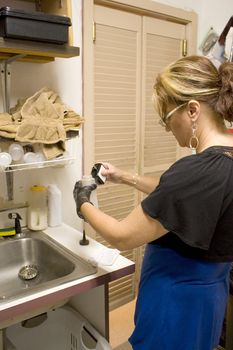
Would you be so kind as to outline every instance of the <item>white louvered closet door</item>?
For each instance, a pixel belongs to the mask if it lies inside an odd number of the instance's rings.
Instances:
[[[96,40],[94,46],[94,149],[94,161],[108,161],[121,168],[133,172],[138,172],[139,158],[139,125],[141,105],[141,20],[140,16],[103,7],[94,6],[94,18],[96,25]],[[138,193],[132,187],[107,183],[103,186],[98,188],[98,200],[100,208],[106,213],[118,219],[124,218],[138,203]],[[135,275],[127,276],[111,283],[109,287],[109,293],[110,309],[135,298]],[[123,252],[123,255],[137,263],[137,250]],[[98,234],[96,239],[102,243],[107,244]]]
[[[185,37],[185,25],[176,23],[168,22],[153,18],[143,17],[143,33],[142,40],[143,44],[142,83],[142,110],[141,119],[140,158],[140,173],[148,176],[160,175],[173,163],[180,157],[180,150],[174,137],[171,133],[166,132],[159,123],[159,117],[156,113],[152,101],[153,88],[157,74],[166,66],[171,62],[176,60],[182,56],[182,44]],[[140,256],[138,269],[140,270],[145,248],[141,246],[139,256]],[[141,194],[141,201],[145,195]]]
[[[176,23],[168,22],[153,18],[143,17],[143,63],[142,67],[143,73],[142,106],[142,125],[141,150],[141,174],[147,174],[160,173],[167,169],[172,163],[176,161],[179,156],[179,148],[174,137],[171,132],[167,132],[158,124],[159,118],[155,111],[152,102],[153,87],[156,76],[165,66],[181,57],[182,53],[182,43],[185,38],[185,25]]]
[[[101,161],[108,161],[121,168],[133,172],[139,172],[143,174],[156,174],[162,172],[178,158],[178,148],[173,136],[162,129],[155,114],[151,99],[156,74],[167,64],[181,56],[181,44],[185,36],[185,25],[161,20],[95,5],[94,10],[94,20],[96,24],[96,40],[94,46],[94,107],[93,132],[94,138],[93,153],[87,162],[91,163]],[[123,185],[106,184],[98,187],[98,199],[100,208],[106,213],[118,219],[122,219],[139,203],[142,198],[140,194],[132,188]],[[109,293],[110,309],[125,303],[134,298],[137,288],[143,254],[143,248],[139,248],[122,254],[136,263],[136,273],[132,276],[127,276],[110,284]],[[97,233],[95,238],[102,243],[107,244]]]

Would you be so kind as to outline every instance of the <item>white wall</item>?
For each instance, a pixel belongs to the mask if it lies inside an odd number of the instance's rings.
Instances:
[[[198,48],[201,43],[205,35],[211,27],[220,35],[226,24],[230,18],[233,14],[233,0],[220,0],[222,1],[212,0],[158,0],[160,1],[152,0],[154,1],[175,7],[180,8],[187,10],[191,10],[195,11],[198,15]],[[232,30],[227,37],[227,48],[232,42]]]
[[[82,114],[82,60],[81,56],[68,59],[56,59],[55,62],[43,64],[15,62],[11,66],[12,71],[11,78],[11,107],[15,104],[17,98],[30,96],[44,86],[48,86],[58,93],[64,102],[69,105],[77,112]],[[82,170],[82,136],[76,141],[77,147],[77,160],[74,164],[70,165],[65,168],[51,168],[23,171],[14,173],[14,182],[15,202],[19,202],[25,200],[29,187],[34,184],[42,184],[57,183],[62,191],[63,197],[63,212],[64,221],[80,229],[82,225],[76,214],[72,193],[75,181],[81,178]],[[82,47],[82,43],[81,0],[73,0],[72,9],[73,17],[72,21],[74,36],[74,46]],[[6,183],[4,174],[0,174],[0,197],[6,197]]]
[[[55,90],[65,102],[78,112],[82,114],[82,70],[81,52],[81,56],[69,59],[58,59],[53,63],[44,64],[26,63],[12,63],[12,106],[19,97],[29,96],[44,86],[48,86]],[[62,190],[63,198],[63,203],[64,221],[73,226],[81,229],[81,223],[76,215],[72,192],[75,181],[81,178],[82,174],[82,136],[77,142],[77,161],[72,165],[65,168],[57,169],[41,169],[17,173],[14,175],[15,181],[15,200],[18,201],[24,199],[29,186],[33,184],[46,184],[56,182]],[[220,2],[209,0],[160,0],[159,2],[188,10],[194,10],[198,15],[198,43],[200,43],[208,30],[211,26],[220,34],[223,28],[233,12],[233,4],[232,0],[223,0]],[[82,0],[72,0],[73,16],[72,20],[74,36],[74,45],[79,46],[82,50],[82,37],[81,33],[82,27],[81,4]],[[0,196],[6,196],[5,176],[1,174],[0,179]]]

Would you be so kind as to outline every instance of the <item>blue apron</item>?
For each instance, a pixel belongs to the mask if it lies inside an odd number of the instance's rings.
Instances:
[[[141,274],[141,278],[135,313],[135,329],[129,340],[134,350],[211,350],[218,345],[221,333],[229,291],[229,277],[230,263],[219,263],[193,259],[182,256],[171,249],[162,247],[158,245],[148,244],[146,248]]]

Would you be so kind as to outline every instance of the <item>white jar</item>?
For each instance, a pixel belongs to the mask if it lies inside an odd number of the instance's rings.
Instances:
[[[30,188],[29,198],[28,219],[28,228],[34,231],[39,231],[47,228],[48,224],[47,217],[47,188],[44,186],[39,186],[35,185]]]
[[[0,165],[2,169],[3,169],[7,167],[11,164],[12,160],[12,158],[10,154],[6,152],[0,152]]]
[[[12,158],[12,160],[18,162],[16,161],[21,161],[24,155],[24,151],[22,145],[21,145],[18,143],[12,143],[9,147],[8,151]]]
[[[37,162],[36,153],[32,152],[26,152],[23,157],[24,164],[25,163],[35,163]]]
[[[95,184],[95,179],[90,175],[84,175],[82,178],[82,184],[83,186],[87,186],[93,184]],[[96,190],[94,190],[91,192],[90,201],[95,207],[98,207],[97,193]]]
[[[62,194],[60,189],[55,184],[51,184],[49,185],[48,186],[48,225],[51,227],[60,226],[62,223]]]

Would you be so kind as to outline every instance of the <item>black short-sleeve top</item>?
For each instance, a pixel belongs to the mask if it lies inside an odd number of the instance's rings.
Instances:
[[[161,177],[159,185],[141,203],[143,209],[146,214],[159,221],[169,232],[150,244],[157,244],[174,249],[187,256],[221,262],[229,261],[233,261],[233,147],[213,146],[198,154],[185,157],[174,163]]]

